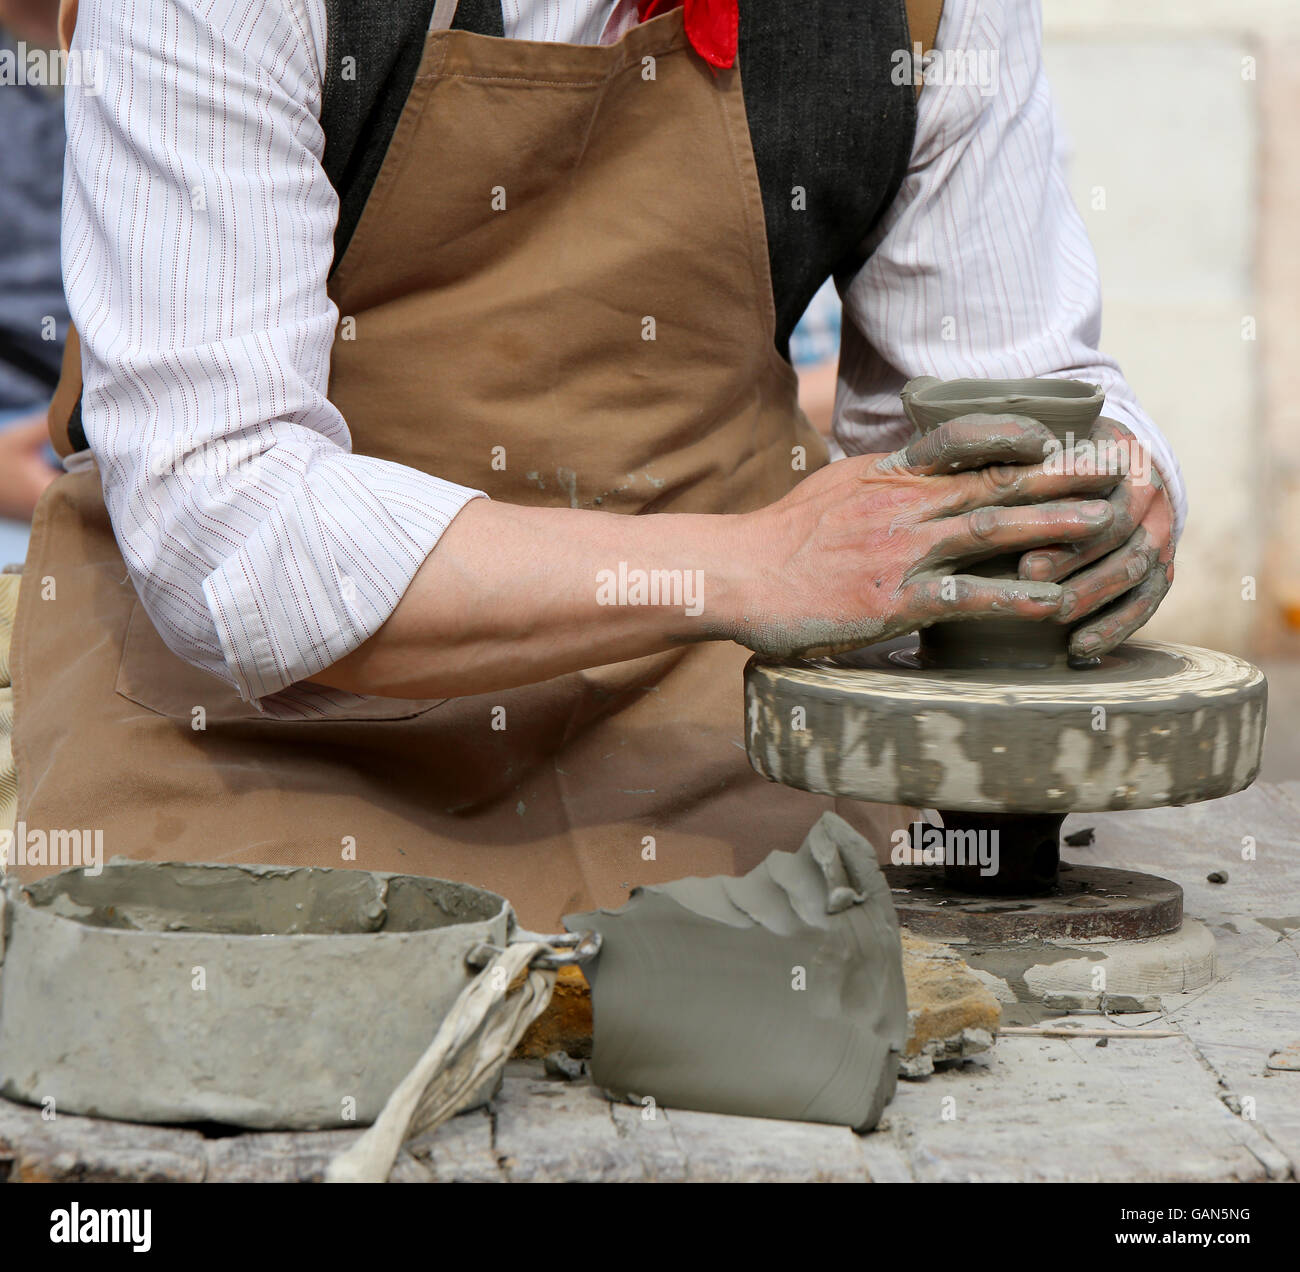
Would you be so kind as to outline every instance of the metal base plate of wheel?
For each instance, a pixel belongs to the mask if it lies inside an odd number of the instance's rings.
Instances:
[[[1138,871],[1062,863],[1058,881],[1049,893],[1029,896],[977,895],[950,887],[941,868],[930,866],[885,867],[900,923],[915,934],[936,940],[988,943],[1022,940],[1136,939],[1154,937],[1177,931],[1182,921],[1182,887],[1171,881]]]
[[[1048,894],[1029,896],[975,896],[951,887],[938,867],[886,867],[900,925],[918,936],[948,944],[979,974],[1004,1004],[1022,1003],[1057,1011],[1104,1007],[1115,1012],[1154,1010],[1161,995],[1189,992],[1209,984],[1215,971],[1215,942],[1208,928],[1182,914],[1182,889],[1172,881],[1137,871],[1063,863],[1057,884]]]
[[[768,778],[809,791],[876,802],[994,813],[1061,813],[1177,805],[1225,796],[1249,786],[1258,771],[1264,735],[1267,685],[1259,669],[1229,654],[1181,645],[1132,640],[1087,669],[927,667],[915,635],[838,656],[783,662],[754,657],[746,668],[747,749],[753,767]]]

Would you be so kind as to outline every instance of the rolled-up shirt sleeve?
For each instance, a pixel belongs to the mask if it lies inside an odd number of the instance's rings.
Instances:
[[[1100,353],[1101,291],[1096,257],[1066,183],[1059,131],[1042,59],[1040,0],[946,0],[936,43],[955,71],[925,84],[919,98],[917,131],[911,161],[897,196],[864,248],[870,255],[862,268],[841,283],[845,317],[835,417],[835,441],[849,455],[894,449],[912,435],[897,394],[911,376],[1014,378],[1048,376],[1076,378],[1101,385],[1107,396],[1103,414],[1127,426],[1146,447],[1171,496],[1178,535],[1185,521],[1187,503],[1182,475],[1171,445],[1145,412],[1114,359]]]
[[[73,47],[91,69],[68,89],[63,241],[65,287],[83,348],[82,423],[102,479],[106,505],[133,583],[158,632],[175,653],[237,687],[242,696],[274,714],[317,715],[348,695],[298,685],[356,648],[385,622],[452,517],[478,492],[394,463],[352,453],[349,426],[326,397],[337,311],[325,292],[339,202],[321,166],[321,13],[301,0],[81,0]]]

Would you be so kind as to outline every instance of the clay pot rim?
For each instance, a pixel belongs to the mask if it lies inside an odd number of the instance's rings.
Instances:
[[[941,404],[948,407],[960,404],[987,405],[991,399],[1004,399],[1008,405],[1047,399],[1057,402],[1073,402],[1081,406],[1104,403],[1105,395],[1100,385],[1072,379],[1004,380],[985,380],[969,378],[939,382],[903,390],[907,397],[929,406]],[[1031,383],[1034,387],[1031,392],[1027,387]]]
[[[278,942],[365,941],[442,937],[463,927],[495,923],[504,917],[510,930],[516,925],[513,909],[507,899],[474,884],[425,876],[324,866],[289,866],[228,862],[151,861],[117,858],[105,863],[100,874],[88,875],[83,867],[72,867],[30,882],[7,880],[8,902],[56,924],[73,924],[98,938],[147,940],[173,943],[198,940],[218,940],[237,943],[274,941]],[[446,915],[446,922],[407,928],[381,927],[373,930],[234,932],[217,927],[188,926],[168,931],[91,922],[88,916],[63,913],[53,907],[60,895],[65,896],[75,877],[94,888],[108,886],[111,876],[142,866],[182,872],[195,871],[245,875],[250,878],[305,873],[304,883],[330,886],[333,877],[363,875],[384,884],[385,905],[388,885],[399,880],[410,880],[426,892],[443,887],[464,897],[473,892],[476,911],[456,918]],[[201,900],[201,889],[196,889],[196,901]]]

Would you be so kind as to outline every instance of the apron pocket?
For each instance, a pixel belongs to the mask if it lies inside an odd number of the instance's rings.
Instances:
[[[192,721],[195,708],[202,706],[208,722],[258,721],[269,725],[358,721],[406,720],[423,715],[443,704],[444,700],[414,700],[379,697],[362,699],[342,705],[328,714],[282,721],[258,711],[254,705],[243,700],[234,688],[176,656],[165,644],[142,605],[136,599],[129,616],[115,688],[116,694],[151,712],[172,719]]]

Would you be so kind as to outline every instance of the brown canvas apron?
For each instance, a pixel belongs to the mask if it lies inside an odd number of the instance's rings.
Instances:
[[[826,458],[823,445],[796,406],[796,376],[777,351],[764,219],[738,69],[714,74],[689,47],[677,9],[605,48],[509,40],[435,30],[360,223],[330,288],[344,322],[333,348],[330,396],[350,425],[355,450],[419,468],[511,502],[618,512],[739,512],[770,504]],[[563,912],[620,903],[633,886],[687,875],[744,872],[774,848],[794,850],[828,800],[763,782],[745,759],[741,647],[713,642],[512,690],[435,703],[371,699],[341,719],[273,721],[165,648],[126,577],[93,467],[57,479],[37,511],[14,637],[20,813],[28,828],[102,828],[106,855],[354,866],[460,878],[504,893],[530,927],[553,927]],[[899,824],[899,811],[840,809],[879,828]]]

